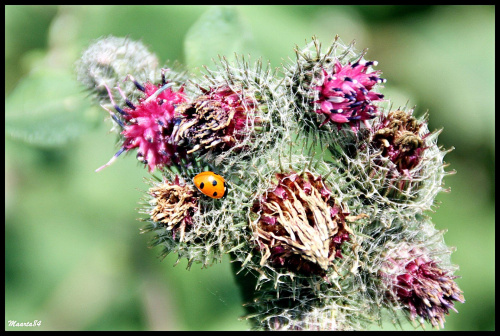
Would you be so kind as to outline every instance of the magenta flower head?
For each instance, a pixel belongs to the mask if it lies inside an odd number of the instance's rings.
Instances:
[[[275,267],[281,267],[300,274],[315,274],[323,276],[336,258],[342,258],[341,248],[343,243],[352,239],[353,233],[347,224],[347,220],[352,221],[359,217],[348,216],[348,212],[332,198],[332,192],[324,185],[321,176],[315,177],[308,172],[301,176],[295,172],[275,174],[278,180],[277,186],[269,190],[254,203],[251,211],[260,216],[253,226],[255,237],[258,247],[262,252],[261,266],[268,261]]]
[[[413,248],[404,242],[401,246],[388,256],[381,269],[381,275],[388,288],[388,296],[397,301],[409,312],[409,316],[412,321],[419,315],[421,326],[426,321],[430,322],[436,328],[444,328],[445,314],[449,314],[450,309],[457,312],[454,306],[454,300],[462,303],[465,301],[461,291],[453,280],[457,276],[452,276],[447,271],[440,268],[436,262],[422,249],[415,247]]]
[[[237,142],[245,136],[244,130],[247,123],[247,114],[256,107],[254,101],[244,90],[234,90],[228,86],[221,86],[216,88],[202,89],[203,93],[191,102],[182,104],[177,108],[176,113],[180,120],[180,123],[176,129],[175,134],[175,141],[188,148],[187,154],[198,151],[203,154],[209,151],[220,152],[235,146]]]
[[[187,101],[183,87],[176,91],[171,88],[174,83],[167,83],[163,74],[161,84],[156,85],[146,82],[143,86],[132,78],[138,90],[142,92],[142,97],[138,98],[138,103],[134,104],[124,96],[123,97],[128,107],[120,108],[114,101],[110,91],[110,98],[118,115],[108,110],[114,120],[122,129],[121,133],[123,142],[121,148],[107,164],[96,170],[98,171],[109,165],[123,152],[137,148],[137,159],[148,166],[149,171],[178,163],[185,154],[182,149],[174,143],[171,136],[176,122],[174,115],[176,106]],[[122,91],[118,88],[122,95]]]
[[[377,64],[376,62],[360,60],[352,64],[350,62],[344,66],[336,58],[335,65],[330,73],[323,69],[323,79],[322,84],[315,87],[319,92],[319,98],[315,103],[319,104],[319,108],[315,111],[320,114],[324,114],[326,118],[320,126],[323,125],[329,121],[338,125],[339,130],[342,124],[348,123],[354,131],[358,129],[360,122],[372,119],[377,115],[377,107],[374,102],[382,100],[383,95],[372,90],[376,84],[385,82],[385,79],[379,77],[380,71],[368,71],[369,67]]]
[[[152,208],[148,213],[152,222],[163,227],[172,233],[172,239],[177,239],[182,242],[184,239],[185,233],[190,231],[194,222],[193,217],[199,208],[199,200],[198,195],[194,188],[191,184],[187,184],[181,181],[176,174],[173,182],[165,180],[161,183],[155,185],[149,189],[148,193],[152,198],[149,202]]]

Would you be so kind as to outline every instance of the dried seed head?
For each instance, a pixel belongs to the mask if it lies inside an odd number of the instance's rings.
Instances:
[[[405,209],[405,215],[397,210],[403,216],[431,209],[438,193],[445,190],[441,179],[454,172],[445,172],[446,165],[443,159],[448,151],[437,145],[438,136],[440,131],[429,132],[426,114],[419,118],[413,117],[413,110],[405,107],[400,110],[394,111],[384,110],[374,121],[371,128],[359,133],[354,146],[354,150],[345,155],[339,152],[344,157],[348,167],[347,174],[361,181],[360,186],[364,191],[371,195],[371,201],[391,204],[400,209]]]
[[[198,209],[198,200],[197,194],[192,185],[181,183],[177,175],[173,182],[166,181],[150,188],[148,192],[153,198],[150,203],[153,207],[150,212],[150,217],[153,222],[157,222],[168,230],[172,231],[173,239],[178,236],[181,243],[184,239],[185,232],[189,231],[193,224],[193,216]]]
[[[189,103],[184,103],[177,107],[176,114],[181,121],[175,132],[175,141],[188,148],[188,154],[198,151],[203,154],[209,151],[213,151],[217,153],[228,149],[236,145],[237,141],[244,137],[247,118],[247,114],[251,113],[255,106],[253,99],[248,96],[244,90],[236,91],[227,86],[223,86],[206,90],[204,95],[199,96]]]
[[[276,174],[278,183],[276,187],[266,192],[252,207],[252,211],[260,216],[252,226],[258,247],[262,252],[261,266],[268,261],[276,267],[284,267],[294,272],[305,274],[313,274],[324,275],[335,258],[342,258],[340,247],[342,243],[351,239],[353,233],[347,224],[348,212],[331,197],[331,192],[324,184],[320,176],[315,178],[309,171],[301,176],[294,172],[285,174]],[[351,220],[357,219],[352,216]]]
[[[398,109],[397,111],[389,112],[387,116],[383,116],[380,122],[374,125],[374,131],[371,141],[374,148],[383,150],[381,155],[390,159],[394,164],[399,173],[407,172],[417,166],[422,156],[422,153],[425,149],[424,136],[419,133],[424,123],[419,123],[412,115]]]

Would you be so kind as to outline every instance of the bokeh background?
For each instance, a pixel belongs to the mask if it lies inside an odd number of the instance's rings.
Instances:
[[[238,319],[244,313],[228,260],[204,270],[197,264],[188,271],[183,260],[174,267],[176,255],[159,260],[160,250],[146,248],[151,236],[140,235],[137,207],[145,187],[146,170],[139,168],[133,155],[121,157],[114,165],[99,173],[93,172],[115,153],[115,136],[108,133],[110,125],[103,110],[92,105],[81,91],[74,99],[64,98],[68,87],[75,86],[74,63],[91,41],[103,35],[127,36],[144,42],[162,61],[177,60],[193,67],[198,65],[196,57],[186,58],[184,41],[190,29],[212,7],[204,6],[5,6],[5,83],[6,105],[5,178],[5,329],[13,330],[247,330],[247,323]],[[495,330],[495,304],[494,212],[495,192],[494,40],[495,12],[494,6],[237,6],[235,13],[245,46],[235,45],[236,51],[252,51],[252,60],[261,56],[276,67],[294,57],[293,46],[303,47],[315,34],[326,47],[337,33],[345,43],[356,40],[357,50],[368,48],[367,59],[377,60],[387,82],[381,92],[392,98],[394,105],[416,105],[416,115],[430,111],[430,129],[444,128],[439,141],[444,148],[456,147],[445,159],[457,173],[444,179],[451,192],[438,195],[441,207],[431,215],[438,229],[448,229],[445,239],[448,245],[458,247],[451,260],[459,266],[457,283],[464,292],[466,304],[456,304],[460,314],[450,312],[444,330]],[[20,322],[43,321],[40,327],[15,328],[7,326],[10,320]],[[217,55],[218,45],[206,47],[205,53]],[[38,133],[45,122],[50,135]],[[223,45],[236,36],[220,36]],[[393,326],[385,322],[384,329],[393,330]]]

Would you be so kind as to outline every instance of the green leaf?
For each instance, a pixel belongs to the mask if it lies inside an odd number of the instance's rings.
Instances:
[[[213,64],[212,59],[218,60],[219,55],[224,56],[229,60],[233,59],[235,53],[244,55],[256,52],[249,31],[243,24],[236,8],[229,6],[215,6],[208,9],[193,25],[187,33],[184,43],[185,61],[187,66],[192,69],[205,65],[209,66]]]
[[[95,125],[95,118],[90,118],[86,113],[90,106],[85,98],[85,94],[71,72],[44,68],[36,71],[22,79],[10,95],[6,98],[5,125],[6,135],[12,138],[36,145],[43,146],[53,146],[62,145],[68,141],[76,138],[87,131]]]

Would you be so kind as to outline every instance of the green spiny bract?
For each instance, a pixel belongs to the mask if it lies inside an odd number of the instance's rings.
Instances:
[[[345,277],[338,283],[342,290],[326,285],[326,282],[318,286],[312,286],[306,279],[296,280],[297,286],[296,290],[292,291],[282,288],[278,291],[271,282],[255,290],[255,298],[253,302],[245,305],[252,313],[245,317],[252,323],[253,330],[287,330],[344,331],[365,329],[371,320],[370,309],[371,301],[367,301],[358,287],[353,285],[357,279],[356,277],[349,278]]]

